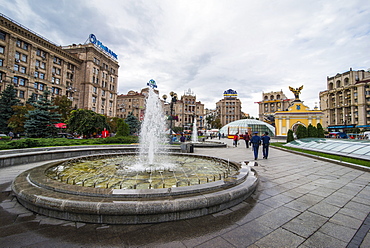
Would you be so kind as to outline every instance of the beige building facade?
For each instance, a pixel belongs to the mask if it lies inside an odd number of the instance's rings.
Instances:
[[[173,122],[173,127],[181,127],[185,130],[191,130],[195,120],[197,127],[201,129],[204,128],[204,105],[199,101],[197,101],[196,96],[189,88],[176,102],[173,106],[173,111],[172,115],[176,118]],[[170,117],[171,113],[170,108],[171,104],[169,103],[164,105],[165,114]]]
[[[266,122],[274,126],[275,126],[274,117],[274,113],[277,111],[282,111],[287,110],[292,103],[294,99],[290,99],[286,97],[282,90],[277,92],[262,93],[262,101],[258,102],[259,106],[259,120],[262,121]]]
[[[115,116],[116,112],[116,97],[118,74],[118,70],[119,66],[117,60],[92,43],[81,45],[75,45],[64,47],[59,46],[3,15],[0,15],[0,92],[4,90],[8,84],[15,84],[17,92],[17,96],[23,104],[31,97],[38,99],[46,88],[52,93],[52,97],[61,96],[67,96],[72,102],[72,107],[77,108],[91,109],[98,113],[104,114],[108,116]]]
[[[139,92],[131,90],[126,94],[122,94],[117,96],[117,117],[126,119],[125,118],[131,113],[137,118],[141,121],[144,119],[146,99],[148,96],[149,92],[149,88],[144,88]],[[158,94],[158,89],[154,91]]]
[[[224,126],[229,123],[237,120],[241,119],[243,115],[241,109],[241,103],[240,99],[237,98],[237,92],[231,89],[230,89],[224,92],[224,98],[220,100],[216,103],[216,118],[219,118],[222,126]]]
[[[370,72],[362,70],[354,71],[350,67],[350,70],[344,73],[339,73],[335,76],[327,77],[327,90],[320,92],[320,107],[324,115],[322,124],[324,128],[328,128],[331,131],[345,131],[343,129],[357,127],[370,129]]]

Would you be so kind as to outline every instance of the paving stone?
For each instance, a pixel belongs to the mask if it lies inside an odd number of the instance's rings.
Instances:
[[[311,206],[315,204],[316,204],[324,199],[324,197],[319,196],[309,193],[310,194],[306,194],[296,200],[312,205]]]
[[[369,205],[370,207],[370,200],[368,199],[357,196],[356,196],[351,200],[354,202],[362,204]]]
[[[361,226],[362,222],[362,221],[340,213],[336,213],[333,217],[329,219],[329,222],[351,228],[356,229],[356,230]]]
[[[298,200],[294,200],[294,201],[288,203],[283,206],[288,207],[296,210],[302,212],[306,210],[312,206],[312,204],[307,204],[309,203],[302,202]]]
[[[328,221],[328,218],[313,213],[307,212],[305,212],[283,225],[283,228],[288,230],[300,236],[307,238],[310,236],[319,229],[322,225]]]
[[[332,237],[334,237],[347,243],[349,243],[355,234],[356,233],[356,229],[354,229],[346,227],[329,222],[327,223],[325,223],[319,230],[319,231]]]
[[[235,247],[228,242],[222,238],[221,237],[217,237],[215,238],[197,246],[194,247],[198,248],[202,248],[202,247],[206,248],[213,247],[217,248],[217,247],[221,248],[228,247]]]
[[[351,200],[352,196],[349,196],[344,194],[338,193],[336,192],[324,199],[323,202],[325,202],[335,206],[342,207],[348,203]]]
[[[321,202],[308,209],[308,211],[321,215],[326,217],[330,217],[332,216],[340,210],[340,208],[330,204],[323,202]]]
[[[264,225],[255,220],[254,220],[237,228],[226,233],[221,235],[222,237],[230,243],[236,246],[237,247],[243,247],[248,246],[252,244],[256,241],[273,231],[274,230]]]
[[[368,205],[366,205],[352,201],[349,202],[343,207],[347,208],[357,211],[365,213],[369,213],[370,211],[370,206]]]
[[[302,245],[303,245],[310,248],[325,248],[329,247],[338,248],[345,248],[347,244],[347,243],[335,238],[320,232],[316,232],[305,241]]]
[[[296,247],[303,243],[305,239],[293,233],[288,231],[281,228],[280,228],[259,240],[254,244],[258,246],[259,247],[267,247],[272,248],[277,247],[275,248],[288,247]]]
[[[345,207],[341,209],[340,209],[338,213],[357,219],[361,221],[364,221],[367,216],[368,213],[363,212],[359,211],[356,211],[350,208],[346,207]]]
[[[367,233],[367,234],[361,243],[361,244],[360,248],[366,248],[370,247],[370,232]]]
[[[279,207],[279,208],[272,210],[274,211],[269,212],[258,218],[255,220],[259,223],[275,229],[281,226],[295,217],[300,214],[300,212],[284,207]]]
[[[298,247],[302,248],[315,247],[344,247],[353,243],[344,242],[340,239],[350,240],[350,229],[356,233],[351,240],[362,247],[370,247],[370,236],[365,229],[357,228],[366,218],[370,210],[370,173],[357,170],[310,158],[288,153],[275,149],[271,149],[271,159],[258,161],[259,165],[253,168],[260,174],[260,184],[255,194],[241,204],[216,214],[204,217],[191,219],[185,221],[142,225],[102,225],[62,221],[31,213],[20,205],[10,191],[10,183],[20,172],[38,164],[10,167],[5,169],[0,167],[0,190],[5,190],[9,192],[0,192],[0,247],[24,247],[149,247],[249,247],[253,248],[272,247]],[[196,154],[215,155],[237,161],[253,160],[253,153],[239,147],[234,149],[196,149]],[[353,196],[353,198],[343,206],[344,201]],[[7,209],[1,208],[4,203]],[[298,158],[301,163],[296,163]]]

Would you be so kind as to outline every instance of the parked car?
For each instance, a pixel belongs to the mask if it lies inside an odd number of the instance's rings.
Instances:
[[[72,134],[66,133],[58,133],[58,138],[62,138],[73,139],[75,138]]]

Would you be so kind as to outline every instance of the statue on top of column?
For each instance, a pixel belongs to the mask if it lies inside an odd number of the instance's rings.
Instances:
[[[302,86],[298,88],[294,88],[289,86],[290,91],[292,91],[295,97],[295,101],[300,101],[299,97],[299,93],[300,95],[302,88],[303,90],[303,84]]]

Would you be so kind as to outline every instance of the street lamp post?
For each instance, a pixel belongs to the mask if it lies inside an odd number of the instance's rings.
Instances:
[[[170,122],[169,133],[170,131],[169,135],[170,139],[169,143],[171,144],[173,143],[172,138],[173,137],[172,132],[172,127],[173,113],[173,109],[174,105],[177,101],[177,94],[172,91],[170,93],[171,100],[170,103]],[[163,95],[163,98],[166,103],[167,95]]]

